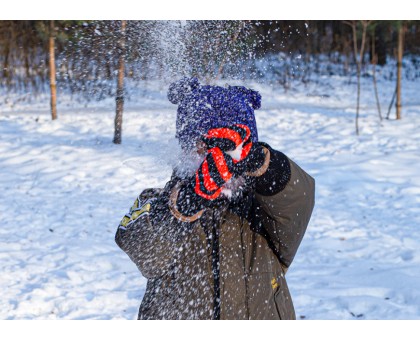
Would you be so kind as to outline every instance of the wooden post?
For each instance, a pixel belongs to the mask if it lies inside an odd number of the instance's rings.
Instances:
[[[118,63],[117,91],[116,100],[116,109],[115,124],[114,137],[113,142],[116,144],[121,144],[122,134],[122,121],[123,117],[124,95],[124,80],[125,58],[125,38],[126,24],[126,20],[121,20],[121,26],[120,37],[118,45],[119,58]]]
[[[401,24],[398,31],[398,41],[397,62],[397,84],[396,105],[396,118],[397,120],[401,119],[401,109],[402,105],[401,96],[401,89],[402,67],[403,54],[404,40],[404,24]]]
[[[50,86],[51,98],[50,103],[52,120],[57,119],[57,111],[56,102],[57,98],[56,93],[56,78],[55,55],[55,28],[54,21],[52,20],[50,21],[49,40],[49,62],[50,82]]]

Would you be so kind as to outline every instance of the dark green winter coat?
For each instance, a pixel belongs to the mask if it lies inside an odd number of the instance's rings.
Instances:
[[[208,208],[193,222],[183,222],[175,210],[170,208],[171,199],[176,198],[176,190],[182,183],[175,177],[162,189],[148,189],[141,194],[118,228],[115,241],[137,266],[147,280],[147,288],[140,307],[138,319],[295,319],[294,307],[285,278],[286,272],[292,262],[306,230],[313,209],[315,184],[314,179],[283,154],[266,146],[271,156],[267,171],[256,179],[257,183],[237,209],[233,206]]]

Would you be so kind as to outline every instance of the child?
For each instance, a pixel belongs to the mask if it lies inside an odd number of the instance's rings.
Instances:
[[[120,224],[116,234],[116,242],[137,266],[148,282],[138,315],[138,319],[295,319],[294,306],[284,277],[295,255],[306,230],[314,205],[315,180],[284,154],[259,141],[254,113],[261,106],[261,97],[258,92],[239,86],[220,87],[200,85],[196,78],[184,78],[170,86],[168,96],[171,103],[178,104],[176,134],[186,159],[201,159],[191,172],[181,166],[175,168],[172,177],[163,189],[148,189],[142,192]]]

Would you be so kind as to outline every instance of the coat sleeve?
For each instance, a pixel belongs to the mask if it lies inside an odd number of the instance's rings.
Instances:
[[[161,277],[167,272],[176,257],[176,254],[181,245],[187,231],[185,227],[186,223],[181,223],[175,219],[168,209],[167,191],[163,190],[157,194],[156,190],[148,189],[148,191],[143,192],[135,202],[129,213],[124,216],[118,228],[115,236],[115,240],[117,244],[129,257],[136,265],[144,277],[148,279]]]
[[[279,256],[283,266],[287,269],[291,264],[301,242],[308,225],[313,209],[315,201],[315,180],[303,170],[294,162],[280,152],[270,148],[271,158],[269,167],[265,174],[260,177],[257,181],[257,192],[256,197],[262,208],[262,220],[264,228],[268,235]]]

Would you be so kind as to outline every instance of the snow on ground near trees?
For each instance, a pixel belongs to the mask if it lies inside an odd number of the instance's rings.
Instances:
[[[124,113],[123,145],[112,145],[114,110],[114,102],[110,100],[85,107],[67,102],[59,104],[59,120],[52,122],[49,117],[48,98],[28,104],[1,105],[0,124],[0,319],[135,319],[147,283],[132,262],[114,243],[115,228],[138,194],[147,187],[161,187],[168,180],[178,149],[173,139],[176,108],[165,99],[165,87],[156,87],[149,98],[132,98]],[[365,79],[360,121],[361,136],[355,137],[354,122],[356,85],[347,79],[329,78],[318,84],[302,86],[285,94],[281,88],[253,84],[263,97],[263,108],[256,112],[260,138],[288,155],[316,179],[316,206],[308,229],[294,262],[287,275],[298,319],[420,319],[420,151],[420,114],[419,83],[409,82],[404,84],[403,101],[404,105],[403,120],[379,122],[370,79]],[[385,81],[379,84],[383,112],[387,109],[395,84]]]

